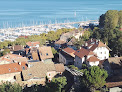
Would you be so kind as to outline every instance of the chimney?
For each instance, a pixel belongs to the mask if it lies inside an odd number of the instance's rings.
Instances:
[[[88,43],[86,41],[85,46],[88,46]]]
[[[30,66],[32,65],[28,64],[28,68],[32,67]]]
[[[21,62],[18,62],[19,65],[21,65]]]
[[[92,39],[91,37],[91,41],[92,43]]]
[[[105,44],[106,46],[106,41]]]

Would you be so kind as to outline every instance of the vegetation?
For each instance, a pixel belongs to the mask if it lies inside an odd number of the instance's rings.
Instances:
[[[80,79],[82,88],[84,88],[92,92],[93,92],[98,89],[100,90],[105,84],[107,82],[105,80],[108,76],[107,72],[103,69],[99,69],[101,68],[98,66],[95,66],[91,67],[83,69],[82,70],[84,74],[82,78],[81,76],[81,81]]]
[[[47,81],[46,86],[38,85],[34,85],[30,87],[24,87],[24,89],[22,89],[22,88],[19,84],[13,83],[15,84],[12,84],[9,82],[2,83],[0,86],[0,92],[63,92],[61,91],[65,92],[64,87],[67,83],[66,81],[67,81],[66,77],[60,77],[56,78],[53,78],[51,82],[49,84]]]
[[[16,84],[12,84],[9,82],[5,82],[7,83],[2,83],[2,85],[0,85],[0,92],[22,92],[22,87],[18,84],[14,83]]]
[[[64,92],[64,86],[68,83],[65,81],[67,81],[66,77],[59,77],[57,78],[53,78],[53,80],[49,83],[47,83],[47,86],[48,92],[62,92],[63,91]]]
[[[99,22],[99,27],[94,27],[93,32],[90,37],[91,38],[99,39],[103,42],[107,44],[109,48],[110,47],[112,51],[111,53],[110,51],[111,56],[115,56],[113,55],[116,54],[119,56],[122,56],[122,31],[120,31],[120,28],[122,28],[122,11],[112,10],[110,10],[105,13],[106,14],[101,15],[99,20],[100,24]]]

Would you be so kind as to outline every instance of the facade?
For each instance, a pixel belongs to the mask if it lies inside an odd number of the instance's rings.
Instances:
[[[67,47],[68,48],[62,49],[63,50],[59,52],[59,62],[64,64],[67,65],[74,64],[74,59],[75,55],[74,54],[75,52],[76,51],[71,48]]]
[[[93,52],[84,48],[80,48],[82,49],[78,50],[74,53],[75,55],[75,61],[74,65],[80,69],[82,68],[82,64],[85,63],[89,66],[97,66],[98,65],[100,60],[95,56]]]
[[[89,66],[97,66],[103,61],[109,58],[109,51],[111,51],[111,50],[107,45],[102,43],[101,41],[94,39],[90,39],[89,41],[85,42],[84,46],[79,51],[78,49],[76,53],[75,54],[75,66],[78,66],[76,67],[81,68],[82,67],[82,63],[85,63]]]
[[[96,54],[98,58],[98,59],[103,60],[110,58],[109,57],[109,51],[111,51],[111,50],[107,45],[103,43],[99,40],[93,39],[91,39],[85,43],[85,47],[90,50],[94,52],[94,54]]]
[[[25,57],[19,56],[21,55],[11,54],[10,53],[1,57],[0,58],[0,65],[4,64],[8,64],[22,62],[27,62],[25,63],[29,62],[26,60],[29,60]]]
[[[18,63],[6,64],[0,65],[0,81],[5,81],[14,82],[17,80],[15,78],[16,74],[21,74],[19,73],[23,70],[26,70],[27,68],[26,62],[20,62],[22,63]]]

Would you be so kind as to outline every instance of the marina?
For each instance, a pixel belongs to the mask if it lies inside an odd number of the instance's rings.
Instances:
[[[16,41],[14,40],[20,36],[27,36],[36,35],[40,35],[42,33],[48,33],[50,31],[55,31],[62,28],[72,29],[75,28],[86,26],[90,26],[88,25],[91,24],[98,25],[100,23],[96,20],[91,20],[87,21],[73,22],[66,23],[62,23],[50,24],[40,25],[34,26],[24,27],[10,28],[4,29],[0,29],[0,37],[1,35],[0,41],[2,42],[6,40],[11,41]],[[77,27],[76,26],[77,24]]]

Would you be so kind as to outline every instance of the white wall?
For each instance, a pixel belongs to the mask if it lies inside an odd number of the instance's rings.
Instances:
[[[95,61],[97,62],[89,62],[89,65],[92,66],[98,66],[99,65],[99,61]]]
[[[53,77],[57,74],[56,71],[51,71],[46,73],[48,79],[51,80],[52,80]]]
[[[105,47],[98,47],[93,51],[98,57],[98,59],[102,60],[110,58],[109,57],[109,50]]]
[[[0,81],[13,81],[14,80],[14,76],[17,74],[20,74],[20,72],[15,72],[17,73],[12,73],[4,74],[0,75]]]

